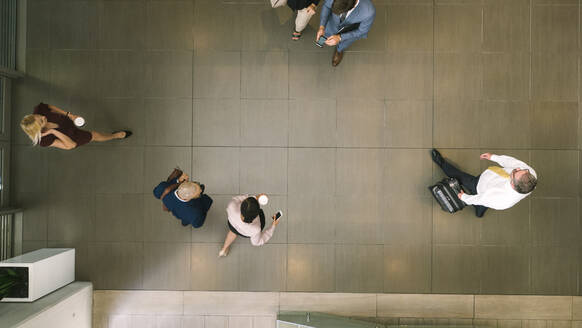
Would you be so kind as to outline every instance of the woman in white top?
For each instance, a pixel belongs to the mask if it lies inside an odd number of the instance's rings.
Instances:
[[[220,257],[228,255],[229,248],[238,235],[246,238],[250,238],[251,244],[255,246],[260,246],[268,242],[272,236],[279,219],[275,220],[275,215],[272,216],[273,220],[272,224],[267,230],[263,231],[265,224],[265,217],[255,196],[243,195],[233,197],[226,210],[228,217],[227,223],[230,231],[228,232],[223,246],[219,253]]]

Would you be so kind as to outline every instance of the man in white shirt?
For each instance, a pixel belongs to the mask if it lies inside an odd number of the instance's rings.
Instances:
[[[534,189],[537,183],[537,175],[533,168],[521,161],[509,156],[497,155],[486,153],[480,155],[480,159],[486,159],[497,163],[502,166],[491,166],[480,175],[476,177],[461,171],[447,162],[437,150],[433,148],[431,155],[433,160],[444,172],[448,176],[452,178],[456,178],[460,183],[470,194],[465,193],[462,191],[457,195],[461,200],[467,204],[475,207],[477,217],[482,217],[488,208],[492,208],[498,210],[508,209],[530,194]]]
[[[245,238],[250,238],[251,244],[255,246],[262,246],[270,240],[280,219],[275,219],[275,215],[273,215],[273,221],[271,225],[267,230],[263,231],[265,224],[265,216],[257,200],[258,196],[241,195],[233,197],[226,210],[228,217],[227,225],[230,231],[228,232],[223,246],[219,253],[220,257],[228,255],[229,248],[238,235]]]

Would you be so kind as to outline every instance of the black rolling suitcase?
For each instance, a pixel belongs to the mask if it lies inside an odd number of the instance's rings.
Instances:
[[[459,183],[456,179],[452,178],[444,178],[444,179],[432,186],[428,188],[431,192],[433,196],[439,204],[443,210],[450,213],[454,213],[461,210],[465,207],[465,203],[456,196],[462,191],[461,187]]]

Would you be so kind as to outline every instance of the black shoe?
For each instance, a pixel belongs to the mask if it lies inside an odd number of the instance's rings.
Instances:
[[[437,150],[433,148],[431,152],[431,156],[433,161],[441,168],[444,162],[444,159],[438,150]]]

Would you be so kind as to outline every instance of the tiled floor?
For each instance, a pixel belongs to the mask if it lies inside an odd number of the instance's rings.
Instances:
[[[581,175],[580,90],[580,0],[375,0],[378,15],[368,39],[356,42],[337,69],[330,66],[332,50],[315,48],[312,38],[318,21],[314,18],[301,42],[290,41],[293,18],[287,7],[273,10],[262,0],[115,1],[111,0],[28,0],[27,77],[14,86],[13,162],[13,203],[25,207],[25,245],[28,250],[46,246],[76,246],[78,279],[93,281],[96,289],[139,289],[272,291],[547,294],[576,295],[581,293],[580,273],[582,264],[580,216]],[[443,175],[431,164],[428,150],[434,146],[467,171],[476,174],[488,165],[477,158],[484,151],[513,155],[531,164],[541,176],[539,186],[533,195],[506,212],[489,211],[483,219],[474,218],[470,209],[454,215],[445,214],[432,200],[425,187]],[[32,148],[16,122],[42,100],[85,116],[90,129],[110,131],[127,127],[136,133],[127,141],[90,145],[70,152]],[[233,194],[260,192],[272,195],[268,213],[280,208],[286,213],[271,242],[259,249],[240,239],[225,260],[216,257],[226,232],[225,206]],[[178,164],[205,185],[215,202],[202,229],[185,228],[162,210],[150,190]]]

